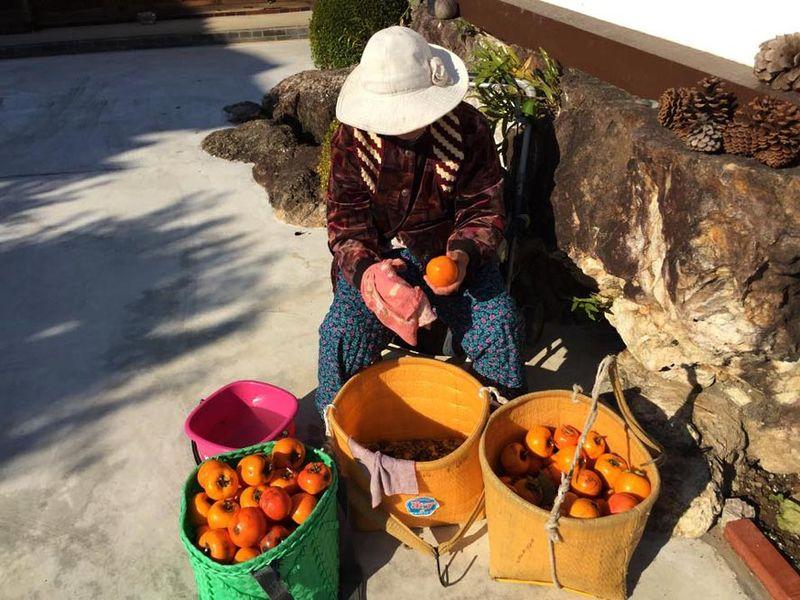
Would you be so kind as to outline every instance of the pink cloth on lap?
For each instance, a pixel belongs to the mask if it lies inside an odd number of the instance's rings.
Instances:
[[[362,277],[360,290],[367,307],[375,314],[382,324],[397,334],[407,343],[416,346],[418,327],[425,327],[437,319],[427,297],[419,287],[413,287],[397,274],[389,259],[368,267]]]

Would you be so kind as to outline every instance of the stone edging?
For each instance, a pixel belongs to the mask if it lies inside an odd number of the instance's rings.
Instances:
[[[205,45],[220,45],[256,41],[272,41],[308,38],[308,26],[290,26],[203,33],[180,33],[94,39],[59,41],[0,47],[0,59],[5,59],[87,53]]]
[[[750,519],[742,519],[728,523],[724,531],[724,536],[732,548],[766,589],[775,600],[789,600],[800,597],[800,576],[766,538]]]

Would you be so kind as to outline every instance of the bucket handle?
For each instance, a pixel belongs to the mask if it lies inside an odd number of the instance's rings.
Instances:
[[[657,456],[642,464],[646,465],[651,464],[659,465],[664,461],[665,453],[663,446],[648,436],[643,428],[633,414],[623,392],[622,385],[618,369],[616,360],[613,360],[609,366],[608,373],[609,378],[616,401],[621,414],[626,424],[635,437],[653,452],[657,452]]]
[[[361,516],[408,546],[432,557],[436,560],[438,576],[443,587],[447,587],[449,583],[446,572],[442,572],[440,565],[440,557],[452,552],[454,548],[484,509],[485,493],[482,489],[477,501],[465,522],[458,525],[458,529],[451,538],[435,546],[422,539],[394,515],[386,511],[382,507],[372,508],[370,496],[357,486],[352,486],[348,491],[348,499]]]
[[[664,456],[663,447],[648,436],[633,415],[623,393],[615,357],[609,354],[599,364],[591,394],[591,402],[590,409],[580,435],[573,458],[572,463],[567,473],[563,473],[554,504],[544,528],[548,535],[548,547],[551,571],[551,576],[554,586],[558,589],[563,589],[557,577],[555,557],[555,543],[560,542],[561,538],[558,529],[558,522],[561,515],[561,508],[570,484],[575,467],[580,461],[580,453],[589,431],[594,423],[598,412],[600,388],[605,378],[609,379],[623,418],[627,426],[642,443],[649,448],[658,452],[658,456],[642,464],[656,464],[662,461]],[[577,397],[579,389],[576,385],[573,397]]]

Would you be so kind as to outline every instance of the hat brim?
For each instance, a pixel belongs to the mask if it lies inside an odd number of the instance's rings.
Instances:
[[[356,67],[346,79],[337,100],[336,113],[337,119],[341,122],[359,129],[385,135],[400,135],[428,126],[452,110],[465,98],[468,88],[468,73],[464,62],[455,54],[442,47],[430,44],[432,55],[442,60],[453,84],[441,87],[433,85],[413,92],[388,95],[369,92],[362,86],[360,67]]]

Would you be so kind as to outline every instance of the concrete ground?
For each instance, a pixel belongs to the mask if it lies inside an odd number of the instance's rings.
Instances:
[[[203,395],[237,378],[267,379],[303,397],[302,435],[316,425],[309,399],[315,387],[317,328],[330,300],[325,233],[278,224],[246,164],[233,164],[205,155],[198,146],[206,132],[224,125],[220,108],[231,101],[255,99],[282,77],[311,65],[306,41],[293,41],[0,61],[0,377],[0,576],[3,598],[189,598],[195,595],[194,580],[176,533],[180,488],[193,463],[182,429],[185,416]],[[359,559],[370,576],[366,592],[372,598],[555,598],[553,589],[495,584],[488,580],[486,536],[479,525],[451,566],[453,579],[467,571],[459,585],[440,591],[432,562],[375,533],[357,535]],[[633,561],[631,582],[634,598],[697,598],[731,600],[749,596],[731,568],[705,540],[644,541]],[[593,329],[546,330],[529,371],[533,387],[569,386],[574,380],[588,387],[598,359],[616,342],[597,338]]]

